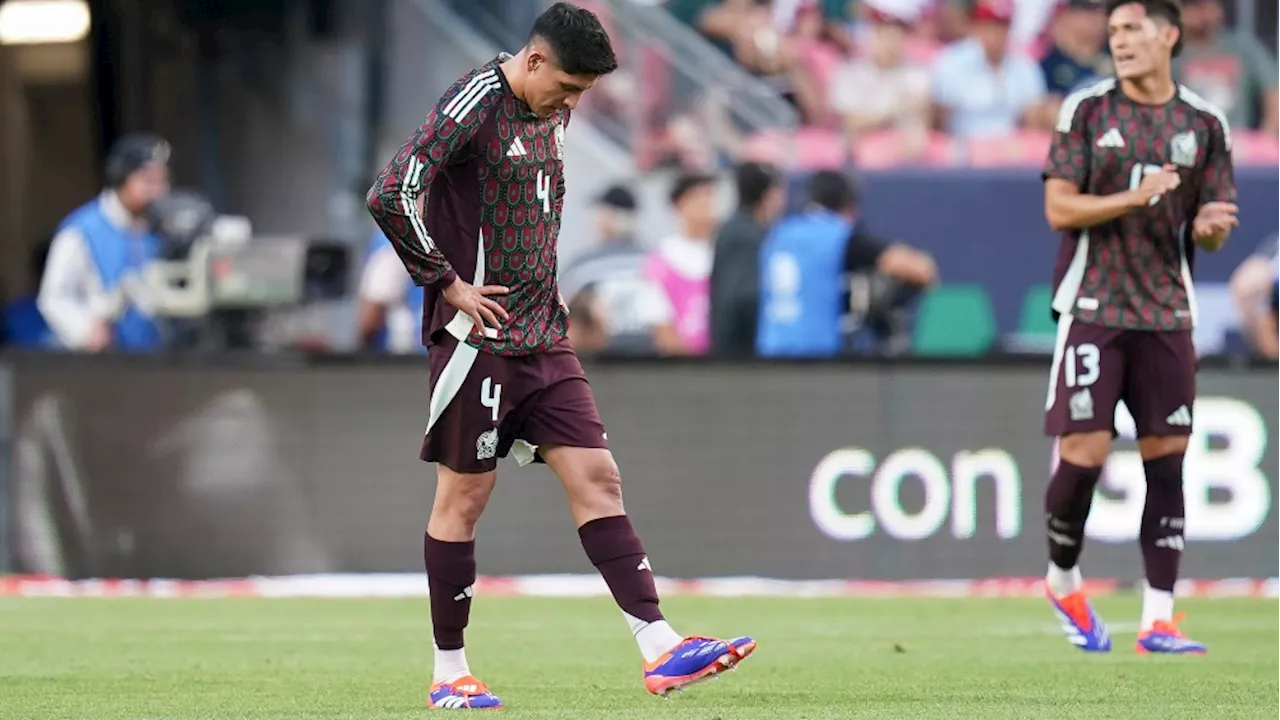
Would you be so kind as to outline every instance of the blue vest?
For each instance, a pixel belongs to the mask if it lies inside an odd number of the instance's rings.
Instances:
[[[828,357],[836,355],[842,347],[841,319],[844,309],[844,254],[853,225],[847,219],[826,211],[813,211],[790,216],[777,223],[764,242],[760,255],[760,308],[757,338],[757,354],[766,357]]]
[[[140,276],[144,265],[158,257],[160,241],[154,234],[147,232],[137,234],[118,228],[111,223],[103,212],[100,198],[92,200],[71,213],[57,229],[75,228],[82,236],[99,274],[102,287],[107,292],[115,290],[124,276],[130,273]],[[129,302],[123,314],[113,326],[113,348],[127,352],[153,351],[162,347],[163,342],[158,323]]]
[[[6,340],[11,346],[32,349],[52,349],[60,347],[58,341],[38,309],[35,297],[28,297],[11,304],[5,308],[5,327],[7,334]]]
[[[414,338],[421,338],[423,322],[423,307],[425,299],[425,289],[409,282],[402,300],[414,321]],[[393,247],[389,239],[380,230],[375,230],[370,240],[369,246],[365,259],[366,266],[377,253]],[[383,328],[373,337],[373,343],[376,348],[386,351],[389,345],[388,332],[384,322]],[[416,344],[418,354],[426,354],[427,350],[420,341]]]

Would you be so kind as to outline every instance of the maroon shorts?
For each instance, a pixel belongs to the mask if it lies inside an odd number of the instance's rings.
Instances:
[[[1109,431],[1115,434],[1115,412],[1118,402],[1124,402],[1133,418],[1138,437],[1190,435],[1192,427],[1198,362],[1190,331],[1165,332],[1118,329],[1083,323],[1065,314],[1060,320],[1046,404],[1045,433],[1052,437],[1086,432]]]
[[[542,461],[537,452],[539,446],[563,445],[573,447],[608,448],[605,432],[583,369],[568,342],[564,340],[545,353],[510,358],[481,352],[443,333],[444,342],[431,346],[429,354],[431,392],[430,417],[420,456],[422,460],[441,464],[459,473],[481,473],[495,470],[499,459],[512,453],[520,464]]]

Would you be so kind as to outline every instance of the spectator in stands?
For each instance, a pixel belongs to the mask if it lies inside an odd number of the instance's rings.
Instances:
[[[73,351],[94,353],[113,348],[134,353],[160,349],[164,344],[159,325],[146,308],[146,300],[130,290],[126,279],[137,276],[148,261],[158,258],[160,240],[150,229],[145,213],[153,202],[170,192],[168,161],[171,147],[164,139],[145,133],[122,137],[112,148],[106,163],[106,186],[99,196],[72,212],[63,222],[53,240],[37,300],[40,311],[57,336],[62,348]]]
[[[1241,332],[1253,348],[1261,355],[1273,359],[1277,357],[1277,339],[1274,323],[1274,291],[1280,254],[1280,234],[1273,234],[1260,244],[1256,250],[1239,265],[1230,278],[1229,285],[1237,309]]]
[[[656,291],[656,320],[653,331],[654,344],[658,354],[675,356],[704,354],[709,350],[710,278],[714,254],[713,241],[718,226],[715,177],[709,174],[687,173],[677,177],[670,194],[670,200],[678,219],[679,229],[676,234],[663,240],[646,261],[645,270],[646,277]]]
[[[29,261],[29,281],[33,290],[28,295],[6,303],[4,309],[5,343],[11,346],[35,349],[56,349],[59,343],[38,308],[36,289],[39,285],[43,276],[52,240],[48,239],[33,248]]]
[[[358,336],[361,348],[392,354],[425,353],[422,333],[423,289],[415,286],[391,243],[380,230],[375,230],[370,240],[358,291],[357,308]]]
[[[757,354],[767,357],[832,357],[842,352],[846,343],[845,317],[850,313],[850,278],[880,276],[894,279],[893,292],[877,296],[894,303],[910,294],[898,292],[896,282],[913,289],[936,283],[938,269],[929,254],[901,244],[884,242],[867,231],[858,220],[859,201],[856,186],[844,173],[824,171],[815,174],[809,184],[807,209],[778,222],[765,240],[760,259],[761,285]],[[860,317],[869,315],[870,306],[862,295],[858,296]]]
[[[718,356],[750,356],[754,354],[759,302],[759,253],[767,233],[785,207],[785,191],[779,171],[773,165],[748,161],[736,168],[737,208],[720,229],[715,240],[710,285],[711,352]]]
[[[971,37],[943,50],[934,61],[930,83],[934,105],[935,125],[953,135],[964,137],[1010,133],[1020,128],[1045,129],[1053,124],[1053,108],[1047,101],[1044,78],[1037,64],[1027,56],[1011,51],[1009,44],[1009,29],[1012,18],[1012,6],[1009,0],[977,0],[972,13]]]
[[[1048,92],[1055,102],[1060,102],[1063,97],[1081,86],[1113,74],[1108,50],[1106,18],[1101,0],[1065,0],[1056,12],[1050,27],[1052,45],[1041,61],[1041,67]]]
[[[1183,13],[1184,47],[1174,66],[1175,76],[1179,81],[1222,110],[1233,129],[1256,128],[1274,135],[1280,128],[1280,95],[1277,91],[1277,60],[1256,38],[1223,28],[1224,16],[1221,0],[1185,0]]]
[[[865,55],[842,64],[835,74],[830,87],[831,108],[840,115],[846,136],[852,143],[865,134],[896,129],[903,134],[905,154],[909,157],[922,153],[927,139],[929,104],[929,75],[927,69],[910,62],[905,55],[905,43],[910,26],[916,18],[912,8],[900,9],[888,0],[867,0],[865,6],[868,20],[873,26],[868,51]]]
[[[607,189],[596,201],[596,245],[566,265],[560,275],[559,286],[570,310],[570,341],[576,350],[583,353],[604,352],[611,354],[645,355],[654,353],[652,328],[660,318],[655,314],[663,302],[645,278],[645,264],[648,252],[635,238],[637,202],[631,190],[620,184]]]

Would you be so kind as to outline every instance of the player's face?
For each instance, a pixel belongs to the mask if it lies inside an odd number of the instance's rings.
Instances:
[[[151,162],[131,173],[119,190],[120,200],[130,212],[136,215],[141,214],[152,202],[167,195],[170,189],[170,175],[167,165],[157,162]]]
[[[1178,38],[1178,30],[1166,22],[1149,17],[1141,4],[1131,3],[1118,7],[1111,15],[1108,23],[1109,43],[1117,77],[1123,80],[1144,77],[1163,69],[1167,69],[1171,62],[1173,48]]]
[[[563,109],[573,110],[580,101],[582,94],[594,86],[597,80],[597,76],[573,75],[564,72],[551,56],[535,51],[528,55],[528,79],[526,85],[526,101],[534,112],[543,118]]]

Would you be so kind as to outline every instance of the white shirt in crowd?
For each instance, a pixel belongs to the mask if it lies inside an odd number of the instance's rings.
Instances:
[[[909,110],[926,106],[929,95],[929,74],[924,68],[907,64],[887,68],[879,66],[869,60],[862,59],[840,65],[833,77],[830,103],[832,109],[842,114],[855,113],[860,116],[879,121],[894,120],[894,125],[899,126],[911,117]]]
[[[412,282],[394,248],[387,246],[378,250],[371,256],[362,273],[358,292],[360,299],[386,307],[387,351],[399,354],[415,352],[420,344],[420,338],[416,330],[417,322],[412,312],[405,304],[405,294]]]
[[[949,47],[934,60],[930,85],[934,100],[949,110],[948,133],[962,137],[988,136],[1016,132],[1023,112],[1046,97],[1045,82],[1039,65],[1025,55],[1010,50],[998,68],[990,66],[980,42],[968,38]]]
[[[37,299],[38,308],[63,348],[74,351],[86,349],[95,324],[102,322],[113,322],[124,310],[124,297],[118,293],[104,293],[99,270],[83,235],[78,229],[68,227],[59,232],[52,241]],[[118,229],[136,232],[146,229],[145,222],[134,217],[125,208],[114,191],[106,190],[98,198],[106,219]]]

